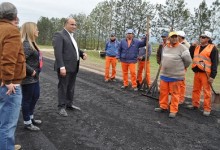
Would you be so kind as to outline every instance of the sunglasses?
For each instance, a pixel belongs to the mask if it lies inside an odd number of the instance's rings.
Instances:
[[[205,36],[200,36],[200,38],[204,39],[208,37]]]

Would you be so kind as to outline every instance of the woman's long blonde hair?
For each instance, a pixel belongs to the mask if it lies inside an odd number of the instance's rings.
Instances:
[[[36,47],[38,50],[38,47],[36,41],[35,32],[37,28],[37,24],[33,22],[27,22],[23,24],[21,28],[21,35],[22,43],[26,40],[28,41],[31,47],[32,48],[34,49],[32,50],[36,50]]]

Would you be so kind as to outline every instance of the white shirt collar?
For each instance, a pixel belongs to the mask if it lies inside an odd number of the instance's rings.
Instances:
[[[69,34],[71,36],[75,35],[74,34],[69,32],[69,31],[64,28]]]

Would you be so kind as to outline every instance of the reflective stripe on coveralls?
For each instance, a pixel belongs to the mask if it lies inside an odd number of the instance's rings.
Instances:
[[[205,72],[198,72],[194,74],[194,82],[192,96],[192,102],[193,106],[198,107],[200,106],[200,101],[201,91],[203,88],[204,94],[204,105],[203,103],[204,111],[210,112],[211,110],[211,88],[207,77]],[[206,66],[205,69],[209,76],[211,72],[211,65],[212,65],[210,57],[210,53],[211,53],[214,46],[213,44],[210,44],[205,47],[205,49],[200,53],[199,54],[200,46],[197,46],[194,52],[194,55],[192,67],[193,68],[197,66],[199,69],[204,70],[204,65]],[[202,64],[201,62],[202,60]]]
[[[200,53],[199,54],[200,49],[200,46],[197,46],[194,52],[194,56],[193,60],[192,67],[193,68],[197,66],[200,70],[204,70],[204,66],[200,63],[202,60],[203,64],[204,62],[206,67],[205,70],[207,73],[211,73],[211,63],[210,54],[214,46],[213,44],[210,44],[206,46],[204,50]]]

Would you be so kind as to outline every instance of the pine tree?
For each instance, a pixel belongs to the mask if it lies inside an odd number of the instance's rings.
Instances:
[[[187,21],[190,15],[190,13],[188,9],[184,7],[186,7],[184,0],[166,0],[166,1],[165,5],[160,4],[156,5],[157,13],[155,17],[152,22],[152,27],[153,35],[157,37],[158,41],[160,38],[161,34],[164,30],[167,31],[171,31],[176,30],[174,31],[181,30],[186,30],[185,28],[187,27],[188,21]]]

